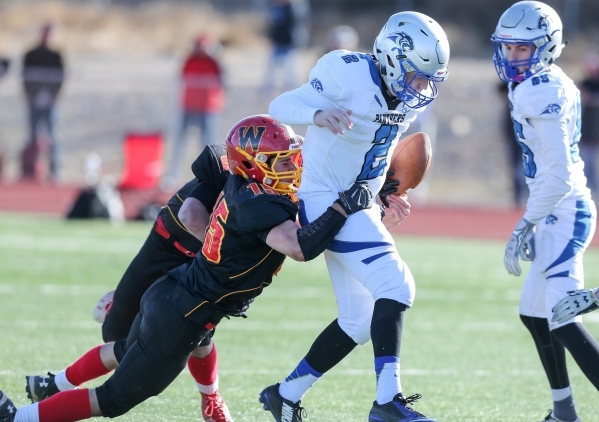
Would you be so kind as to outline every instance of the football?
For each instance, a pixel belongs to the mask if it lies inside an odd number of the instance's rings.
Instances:
[[[430,140],[427,134],[423,132],[417,132],[404,138],[399,141],[392,155],[390,169],[394,171],[393,176],[388,176],[387,180],[395,180],[400,182],[398,189],[395,194],[400,195],[405,193],[409,189],[413,189],[418,186],[425,176],[431,164],[432,154],[432,150]]]
[[[100,298],[93,311],[93,316],[96,321],[100,323],[104,322],[107,314],[111,307],[113,302],[114,290],[108,292]]]

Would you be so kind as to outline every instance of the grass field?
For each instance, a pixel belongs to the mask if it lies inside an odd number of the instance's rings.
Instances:
[[[520,322],[517,310],[521,280],[508,275],[502,267],[503,242],[409,237],[397,237],[397,248],[417,279],[417,294],[414,308],[407,312],[402,347],[402,383],[406,394],[421,393],[423,397],[415,409],[442,422],[541,422],[551,404],[548,386],[530,336]],[[19,407],[28,403],[24,390],[24,375],[62,369],[87,350],[101,342],[100,327],[90,314],[100,295],[113,288],[150,230],[149,223],[128,223],[118,228],[104,222],[75,222],[13,214],[0,214],[0,387]],[[263,387],[283,379],[304,355],[313,339],[336,315],[335,302],[322,258],[307,264],[288,261],[280,275],[248,311],[248,319],[223,320],[215,337],[219,352],[221,391],[237,422],[272,421],[270,414],[263,411],[256,398]],[[366,421],[375,390],[371,344],[358,348],[314,386],[303,401],[310,422]],[[151,399],[117,421],[200,421],[198,393],[187,370],[160,396]],[[570,372],[577,408],[583,421],[596,420],[597,392],[570,359]],[[599,285],[599,250],[591,250],[586,253],[587,286]],[[599,337],[599,313],[588,315],[585,320],[592,333]]]

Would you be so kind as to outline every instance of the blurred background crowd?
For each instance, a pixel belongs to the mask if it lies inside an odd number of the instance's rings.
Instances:
[[[522,181],[520,158],[509,121],[505,94],[493,67],[490,37],[501,14],[514,1],[423,0],[1,0],[0,5],[0,184],[23,182],[51,185],[92,185],[103,179],[122,184],[133,151],[123,148],[129,139],[158,139],[153,152],[157,159],[151,170],[160,189],[171,192],[192,177],[189,167],[206,143],[222,142],[230,127],[245,116],[267,112],[269,101],[280,93],[306,82],[309,70],[323,53],[340,47],[371,53],[373,39],[391,14],[404,10],[420,11],[436,19],[445,29],[451,45],[450,78],[440,86],[440,94],[411,131],[425,130],[434,142],[433,165],[424,185],[410,195],[413,202],[501,207],[522,206],[528,192]],[[597,193],[597,176],[594,171],[599,141],[599,3],[595,0],[546,0],[561,15],[568,45],[558,62],[582,90],[584,106],[581,151],[587,167],[590,185]],[[303,135],[305,128],[295,128]]]

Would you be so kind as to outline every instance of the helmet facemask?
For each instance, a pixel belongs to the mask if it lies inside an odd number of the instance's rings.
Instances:
[[[493,59],[496,71],[500,79],[505,82],[520,82],[541,71],[545,67],[540,58],[547,46],[544,36],[534,40],[517,40],[493,36],[492,40],[494,48],[494,55]],[[529,45],[531,48],[531,53],[529,59],[515,60],[508,60],[506,52],[506,44],[521,45]],[[527,69],[521,74],[519,68],[524,67]]]

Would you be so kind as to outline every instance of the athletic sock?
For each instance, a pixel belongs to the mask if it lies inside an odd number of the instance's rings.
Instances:
[[[73,422],[90,418],[92,417],[88,389],[77,389],[75,390],[62,392],[38,403],[39,417],[39,422]]]
[[[39,413],[39,403],[35,403],[25,406],[19,407],[15,415],[14,422],[40,422]]]
[[[188,362],[188,368],[197,385],[199,392],[206,394],[214,394],[218,389],[218,355],[215,344],[212,350],[205,358],[199,358],[192,356],[189,357]]]
[[[87,381],[92,380],[107,374],[112,371],[105,367],[100,357],[100,348],[103,346],[97,346],[90,350],[66,369],[65,373],[67,381],[76,387]]]
[[[280,385],[279,392],[282,397],[295,403],[301,400],[306,393],[310,388],[322,375],[311,367],[304,358],[285,380]]]
[[[566,422],[572,422],[577,419],[577,415],[573,398],[570,387],[564,389],[558,390],[552,390],[554,407],[553,412],[554,416],[559,419]],[[561,399],[555,397],[563,397],[564,393],[568,394],[565,398]]]
[[[67,391],[72,390],[76,388],[78,388],[79,387],[70,383],[66,376],[66,370],[62,370],[55,375],[54,380],[55,384],[59,391]]]
[[[375,358],[375,368],[377,383],[376,402],[381,405],[392,401],[394,396],[402,391],[400,380],[400,365],[399,358],[394,356],[390,356],[384,357]]]

